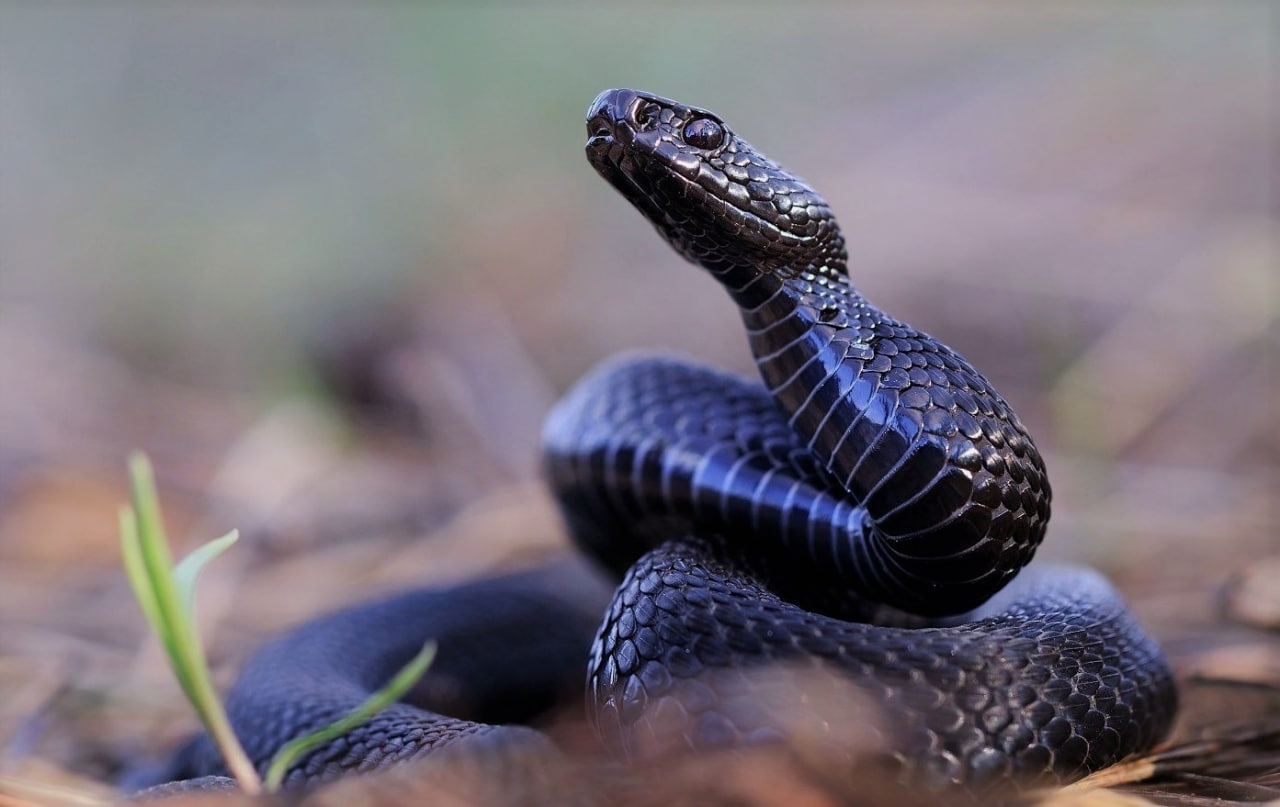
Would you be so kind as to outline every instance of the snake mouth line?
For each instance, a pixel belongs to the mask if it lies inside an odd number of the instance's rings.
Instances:
[[[590,136],[586,144],[586,149],[590,152],[594,150],[602,150],[612,145],[614,141],[612,135],[608,134],[598,134]]]
[[[661,221],[665,216],[665,212],[642,183],[632,175],[637,169],[636,159],[606,123],[596,123],[592,128],[585,147],[588,158],[599,174],[652,222]],[[672,176],[687,184],[688,180],[672,172]]]

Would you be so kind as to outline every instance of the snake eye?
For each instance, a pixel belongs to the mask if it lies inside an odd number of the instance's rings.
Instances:
[[[660,113],[661,109],[658,104],[648,101],[641,101],[634,109],[633,115],[637,128],[641,131],[646,131],[655,128],[660,121]]]
[[[720,124],[708,118],[694,118],[684,125],[683,136],[686,143],[696,148],[708,150],[718,148],[724,140],[724,129]]]

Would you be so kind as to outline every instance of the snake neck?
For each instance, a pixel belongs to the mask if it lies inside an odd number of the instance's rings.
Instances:
[[[838,308],[842,310],[865,302],[849,282],[845,266],[846,256],[843,237],[836,230],[815,260],[796,265],[775,266],[720,260],[715,257],[695,256],[688,258],[703,268],[724,287],[746,317],[753,311],[766,318],[792,310],[802,311],[815,317],[822,316],[830,318]]]
[[[720,277],[739,306],[751,349],[765,385],[786,414],[792,427],[808,441],[807,446],[822,462],[823,468],[860,501],[870,490],[852,474],[856,461],[869,447],[868,441],[845,435],[841,425],[849,426],[849,414],[857,413],[884,424],[888,407],[863,385],[856,399],[851,394],[862,373],[862,363],[875,357],[886,317],[874,309],[839,270],[814,271],[806,270],[759,275],[736,287],[731,277]]]
[[[981,587],[1000,584],[1028,561],[1043,536],[1048,517],[1050,493],[1042,461],[1024,427],[993,387],[966,360],[929,336],[885,314],[866,300],[840,271],[801,271],[761,280],[731,293],[739,300],[752,351],[766,386],[829,478],[865,508],[871,531],[894,555],[936,561],[940,580],[981,556],[991,563],[990,578]]]

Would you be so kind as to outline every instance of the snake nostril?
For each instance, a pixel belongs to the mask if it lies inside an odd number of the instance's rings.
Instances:
[[[661,107],[656,103],[646,100],[642,100],[632,108],[631,117],[637,129],[641,131],[645,131],[656,127],[660,121]]]

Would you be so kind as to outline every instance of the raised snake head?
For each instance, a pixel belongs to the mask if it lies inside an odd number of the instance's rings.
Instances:
[[[843,238],[829,205],[802,180],[784,170],[739,137],[714,113],[628,88],[603,91],[590,106],[587,117],[587,157],[597,171],[638,208],[677,251],[714,273],[734,292],[766,272],[788,277],[803,272],[844,274],[846,257]]]

